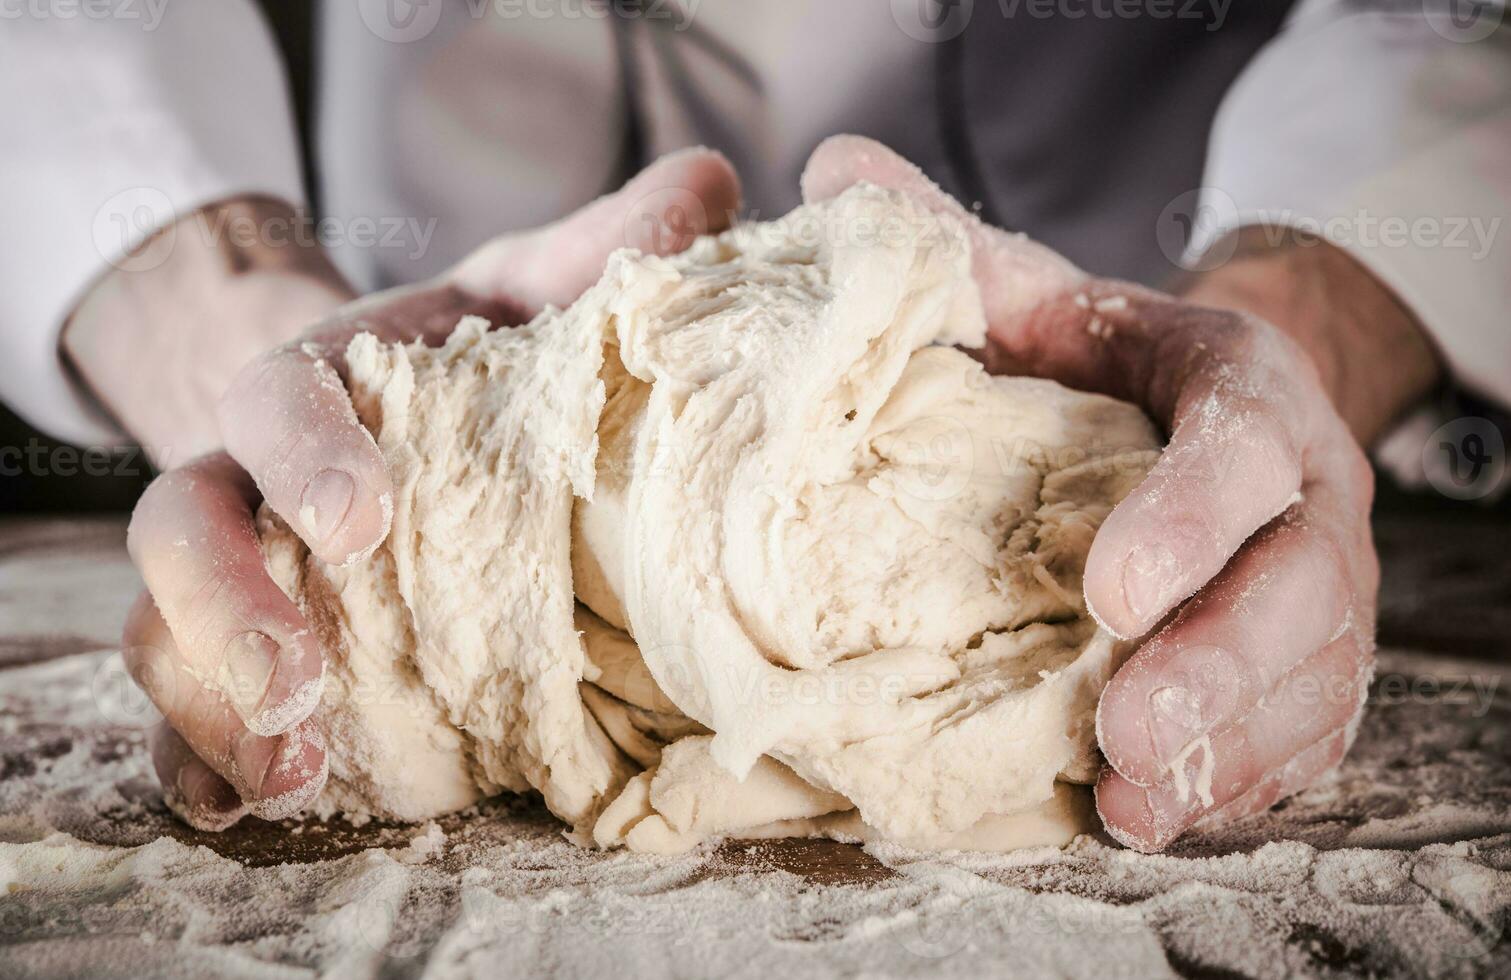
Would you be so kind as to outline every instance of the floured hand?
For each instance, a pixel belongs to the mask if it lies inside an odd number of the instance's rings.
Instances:
[[[840,136],[818,147],[804,174],[805,199],[829,198],[860,179],[909,191],[968,225],[992,344],[987,356],[993,370],[1042,376],[1139,403],[1171,433],[1168,449],[1147,480],[1113,511],[1099,533],[1087,563],[1085,584],[1088,606],[1110,630],[1123,637],[1152,635],[1107,687],[1098,714],[1099,742],[1109,762],[1097,787],[1098,808],[1110,833],[1139,850],[1159,850],[1199,821],[1225,821],[1256,812],[1307,786],[1336,766],[1352,741],[1372,670],[1378,568],[1367,522],[1373,487],[1371,470],[1307,354],[1281,331],[1245,313],[1192,305],[1142,287],[1090,278],[1049,251],[975,220],[905,161],[873,141]]]
[[[547,304],[567,304],[597,278],[609,253],[625,244],[664,254],[684,249],[696,234],[723,229],[739,202],[738,180],[722,156],[689,149],[658,161],[619,191],[546,228],[504,236],[484,246],[437,283],[383,293],[346,306],[300,340],[272,351],[244,370],[222,402],[220,416],[228,453],[202,458],[158,478],[134,512],[127,544],[149,590],[129,618],[123,639],[128,667],[167,719],[154,745],[154,758],[170,803],[195,826],[221,830],[249,811],[272,817],[296,812],[317,795],[326,775],[325,745],[306,719],[319,701],[324,656],[298,609],[270,579],[253,527],[253,513],[261,498],[321,557],[339,564],[370,553],[387,533],[392,488],[377,448],[354,414],[341,380],[346,341],[368,331],[386,340],[443,339],[463,313],[482,313],[496,323],[521,323]]]

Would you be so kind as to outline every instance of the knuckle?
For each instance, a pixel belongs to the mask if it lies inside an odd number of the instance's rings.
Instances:
[[[302,467],[308,455],[304,450],[312,438],[310,432],[301,427],[287,429],[275,438],[262,455],[254,472],[259,485],[264,487],[269,496],[281,496],[298,491],[303,486]]]
[[[199,522],[218,509],[220,498],[220,474],[214,470],[216,456],[206,456],[160,475],[153,480],[138,500],[128,526],[128,542],[134,547],[152,544],[156,537],[171,534],[172,529]]]
[[[1202,308],[1201,330],[1209,336],[1209,343],[1215,342],[1218,350],[1228,357],[1240,357],[1247,351],[1253,331],[1253,326],[1248,315],[1232,310]]]
[[[1186,547],[1177,549],[1177,553],[1188,552],[1227,559],[1231,548],[1228,529],[1229,523],[1219,508],[1218,502],[1212,495],[1191,495],[1170,518],[1172,541],[1182,543]]]
[[[292,359],[303,356],[294,345],[284,345],[264,352],[246,363],[236,374],[222,395],[219,402],[221,417],[235,419],[246,402],[254,401],[270,388]]]
[[[1300,533],[1295,575],[1297,583],[1306,583],[1306,591],[1316,598],[1328,631],[1333,631],[1346,625],[1360,614],[1357,601],[1356,563],[1349,549],[1332,535],[1305,528]]]
[[[1286,333],[1268,322],[1252,314],[1239,312],[1235,314],[1235,320],[1231,328],[1231,339],[1235,345],[1234,350],[1247,360],[1287,371],[1299,368],[1304,355],[1298,344]]]
[[[1345,594],[1352,592],[1353,568],[1353,561],[1347,549],[1331,535],[1318,534],[1312,536],[1310,563],[1316,568],[1316,580],[1328,587]]]
[[[181,694],[175,711],[164,711],[173,726],[181,735],[206,761],[226,755],[232,732],[226,730],[226,705],[218,693],[200,684],[196,684]]]
[[[278,454],[281,445],[292,438],[297,441],[299,425],[290,425],[278,405],[286,400],[294,377],[309,365],[309,357],[295,346],[284,346],[260,355],[240,370],[219,401],[217,414],[228,452],[239,463],[252,470],[282,461]],[[269,433],[277,436],[269,445]]]
[[[1258,455],[1262,467],[1261,472],[1274,473],[1276,479],[1292,490],[1300,485],[1302,478],[1302,454],[1293,435],[1293,429],[1280,417],[1272,403],[1254,404],[1243,413],[1240,442]]]
[[[1367,519],[1372,506],[1376,485],[1375,473],[1367,455],[1357,443],[1350,439],[1345,443],[1343,464],[1345,469],[1345,477],[1349,482],[1348,492],[1350,497],[1355,503],[1354,510],[1357,516]]]
[[[202,505],[204,489],[199,474],[192,465],[168,471],[156,477],[139,498],[133,510],[126,534],[134,556],[140,547],[152,545],[155,535],[162,534],[182,520],[185,514],[197,510]]]
[[[234,576],[208,575],[186,594],[179,607],[179,620],[183,625],[183,647],[200,664],[218,664],[225,654],[227,645],[233,637],[258,625],[246,614],[247,598],[244,584]]]
[[[187,493],[192,490],[194,480],[191,474],[182,469],[175,469],[162,474],[153,479],[139,499],[133,512],[133,521],[151,521],[164,513],[172,513]]]

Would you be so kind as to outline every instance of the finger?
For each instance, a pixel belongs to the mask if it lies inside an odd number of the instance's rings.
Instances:
[[[253,526],[251,508],[256,495],[246,475],[222,454],[204,458],[156,479],[137,504],[128,532],[128,549],[170,629],[186,668],[202,683],[223,693],[234,712],[252,731],[266,736],[283,732],[308,716],[319,702],[323,680],[323,658],[318,643],[298,609],[269,577]]]
[[[1313,785],[1341,763],[1349,744],[1347,732],[1337,732],[1302,750],[1293,760],[1265,778],[1253,790],[1231,803],[1189,822],[1188,830],[1208,830],[1265,811],[1277,803]],[[1159,852],[1170,845],[1183,831],[1162,833],[1155,830],[1149,816],[1153,807],[1165,805],[1149,802],[1150,791],[1128,782],[1108,769],[1098,782],[1095,793],[1099,814],[1109,835],[1122,844],[1145,853]]]
[[[370,433],[358,419],[326,345],[308,344],[277,348],[252,362],[238,374],[219,405],[219,420],[228,453],[250,473],[264,498],[295,529],[319,558],[337,565],[365,559],[387,535],[392,513],[392,485],[380,453]],[[355,330],[337,327],[329,343],[339,347],[334,334],[350,335]]]
[[[1199,349],[1186,356],[1169,358],[1169,378],[1155,371],[1146,384],[1141,403],[1173,426],[1169,444],[1148,478],[1114,509],[1099,531],[1087,561],[1085,588],[1089,608],[1101,624],[1121,637],[1141,636],[1210,580],[1250,536],[1300,498],[1304,467],[1331,420],[1331,410],[1307,379],[1311,366],[1289,340],[1264,324],[1214,315],[1205,334],[1171,330]]]
[[[154,729],[149,741],[149,748],[155,771],[163,788],[165,801],[171,810],[192,827],[203,831],[220,832],[235,824],[248,810],[234,788],[210,768],[167,723],[160,723]]]
[[[1339,766],[1352,743],[1355,729],[1350,728],[1327,737],[1304,750],[1283,766],[1265,777],[1252,789],[1232,802],[1199,818],[1190,829],[1199,831],[1218,827],[1267,810],[1275,804],[1312,786]]]
[[[252,814],[269,820],[293,816],[310,804],[324,785],[328,769],[323,738],[314,722],[307,719],[281,735],[264,736],[248,731],[228,702],[213,690],[203,685],[186,663],[168,627],[149,597],[143,596],[131,610],[123,640],[123,656],[128,672],[143,688],[191,754],[226,783]],[[158,771],[173,804],[176,795],[188,806],[213,798],[217,812],[230,812],[220,790],[167,739]]]
[[[1287,784],[1287,766],[1292,770],[1291,782],[1319,758],[1329,757],[1328,751],[1314,747],[1350,731],[1362,709],[1372,663],[1351,634],[1324,648],[1276,685],[1245,718],[1222,732],[1196,740],[1177,759],[1170,778],[1152,787],[1140,787],[1109,767],[1103,771],[1097,787],[1098,808],[1107,831],[1118,841],[1141,851],[1160,850],[1205,815],[1215,813],[1247,797],[1270,779],[1276,792]],[[1246,801],[1256,806],[1267,791],[1261,790]]]
[[[973,276],[980,292],[989,335],[982,357],[994,373],[1030,374],[1140,403],[1168,424],[1174,409],[1173,395],[1161,402],[1161,393],[1179,391],[1179,381],[1210,364],[1216,373],[1217,352],[1205,350],[1213,316],[1237,322],[1236,314],[1208,311],[1193,320],[1190,306],[1136,284],[1092,279],[1054,251],[1021,235],[988,226],[927,178],[919,168],[877,142],[853,135],[827,138],[812,154],[801,178],[805,202],[828,199],[861,180],[897,190],[964,230],[971,243]]]
[[[615,193],[605,196],[551,226],[494,240],[463,261],[452,273],[451,280],[465,290],[484,297],[509,298],[530,311],[569,304],[600,277],[610,253],[625,246],[660,255],[674,254],[687,248],[698,235],[720,231],[729,226],[740,205],[740,183],[730,163],[718,152],[697,146],[661,157]]]
[[[956,224],[965,232],[972,245],[973,270],[989,323],[1020,319],[1034,311],[1070,295],[1088,280],[1084,273],[1054,251],[1024,237],[989,227],[931,181],[919,168],[877,141],[853,135],[838,135],[824,140],[810,156],[801,178],[803,198],[809,203],[830,199],[861,180],[903,192],[924,207]]]
[[[300,341],[263,354],[240,371],[218,406],[218,419],[229,454],[250,473],[263,497],[319,557],[331,564],[349,564],[367,557],[387,535],[391,514],[391,480],[372,435],[357,417],[343,383],[346,347],[355,334],[367,332],[386,342],[437,341],[444,339],[464,315],[479,315],[496,324],[516,324],[529,317],[514,304],[474,297],[451,284],[431,282],[377,293],[343,306],[338,315],[311,329]]]
[[[546,228],[500,238],[475,252],[441,282],[379,294],[343,309],[340,316],[312,331],[304,342],[275,350],[256,360],[238,375],[220,404],[219,419],[227,450],[252,476],[267,501],[323,561],[344,565],[367,558],[388,534],[392,512],[392,484],[376,444],[355,413],[341,380],[346,342],[358,332],[370,332],[387,341],[443,338],[464,314],[484,315],[494,323],[522,323],[548,304],[567,305],[599,277],[609,253],[625,244],[662,254],[682,250],[696,235],[725,228],[739,204],[739,184],[726,159],[710,150],[693,149],[665,157],[615,193]]]
[[[1103,693],[1097,712],[1098,738],[1106,757],[1122,776],[1145,787],[1169,778],[1171,765],[1195,740],[1222,730],[1251,712],[1279,678],[1348,630],[1358,634],[1369,626],[1363,614],[1355,616],[1356,575],[1335,532],[1326,529],[1302,511],[1263,530],[1195,601],[1145,645],[1115,675]]]

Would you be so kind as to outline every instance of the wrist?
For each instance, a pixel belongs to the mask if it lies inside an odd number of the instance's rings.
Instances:
[[[161,257],[147,268],[128,260],[104,275],[86,293],[63,328],[60,351],[70,367],[116,420],[158,460],[183,459],[219,445],[214,409],[220,395],[243,363],[270,347],[285,342],[350,298],[352,292],[317,243],[296,240],[301,216],[288,204],[265,198],[238,198],[205,207],[143,243],[135,253]]]
[[[1262,318],[1290,336],[1311,356],[1333,405],[1362,445],[1369,446],[1407,409],[1427,395],[1442,375],[1439,357],[1424,328],[1390,290],[1347,253],[1324,240],[1288,233],[1278,242],[1270,229],[1249,228],[1238,231],[1235,253],[1222,267],[1193,276],[1176,291],[1185,299],[1198,304],[1240,310]]]

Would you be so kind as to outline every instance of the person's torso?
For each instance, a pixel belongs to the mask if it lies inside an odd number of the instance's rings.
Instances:
[[[1168,203],[1199,185],[1207,133],[1222,95],[1248,60],[1278,30],[1288,3],[1237,4],[1222,0],[640,0],[615,5],[593,0],[364,0],[324,5],[321,18],[316,129],[324,211],[344,233],[335,251],[344,269],[364,287],[384,286],[431,276],[499,232],[549,222],[611,188],[660,153],[700,142],[725,152],[741,172],[748,210],[768,219],[799,203],[798,176],[811,149],[827,135],[849,131],[874,137],[918,163],[932,178],[1003,225],[1028,232],[1094,272],[1157,283],[1175,270],[1156,242],[1156,223]]]

